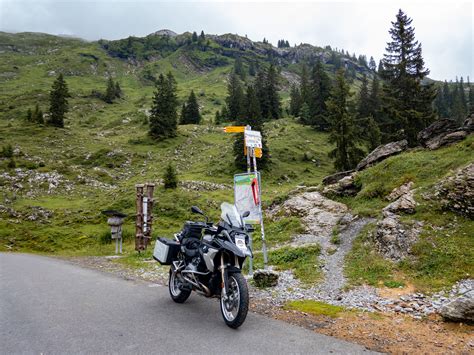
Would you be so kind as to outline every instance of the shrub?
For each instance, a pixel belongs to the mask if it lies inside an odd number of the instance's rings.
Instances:
[[[165,189],[173,189],[177,188],[178,180],[176,171],[173,165],[170,163],[167,167],[165,173],[163,177],[164,181],[164,185]]]

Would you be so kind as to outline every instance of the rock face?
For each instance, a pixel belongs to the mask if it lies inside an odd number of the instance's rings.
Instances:
[[[354,178],[354,174],[343,177],[335,183],[325,187],[323,190],[323,194],[327,196],[354,196],[361,190],[355,183]]]
[[[313,235],[320,236],[330,236],[334,227],[343,216],[348,212],[348,208],[343,204],[326,198],[318,192],[307,192],[294,196],[287,200],[281,205],[277,206],[267,213],[272,218],[276,218],[280,215],[291,216],[300,216],[302,222],[306,227],[307,231]]]
[[[435,190],[435,196],[441,199],[441,205],[445,208],[464,215],[474,220],[474,162],[460,169],[452,176],[446,178],[436,185]]]
[[[462,140],[474,130],[474,115],[472,115],[466,119],[463,126],[459,127],[455,121],[450,119],[440,119],[418,133],[418,139],[421,145],[432,150],[437,149],[442,146],[448,145]]]
[[[474,289],[471,289],[453,300],[447,304],[442,307],[439,311],[443,318],[447,320],[461,322],[474,322]]]
[[[275,271],[269,270],[265,270],[259,269],[254,272],[253,277],[254,282],[257,287],[261,288],[272,287],[277,286],[278,282],[279,276]]]
[[[388,216],[391,213],[401,213],[399,212],[411,214],[415,212],[416,204],[417,206],[414,196],[413,190],[411,190],[401,195],[398,199],[391,203],[383,209],[384,215]]]
[[[378,147],[374,150],[356,166],[356,171],[360,171],[393,155],[398,154],[406,149],[408,145],[407,140],[400,140],[402,141],[392,142]]]
[[[336,183],[343,178],[350,175],[355,171],[353,170],[347,170],[349,171],[338,172],[334,174],[324,177],[322,181],[323,185],[331,185]]]
[[[386,258],[395,261],[399,261],[407,257],[411,252],[411,248],[416,241],[421,230],[422,224],[419,222],[412,227],[408,227],[402,224],[398,215],[390,214],[377,223],[377,228],[373,236],[375,245],[378,252],[379,252]]]

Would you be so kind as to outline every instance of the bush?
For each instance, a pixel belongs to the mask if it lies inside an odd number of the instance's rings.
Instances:
[[[14,159],[12,158],[14,157],[10,158],[9,162],[8,162],[7,166],[9,169],[13,169],[16,168],[16,163]]]
[[[9,144],[7,145],[2,147],[1,156],[5,158],[12,158],[13,156],[13,149],[11,145]]]

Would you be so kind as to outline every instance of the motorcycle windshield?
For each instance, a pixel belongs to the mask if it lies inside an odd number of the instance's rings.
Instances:
[[[242,219],[235,205],[225,202],[224,201],[221,205],[221,219],[230,224],[230,226],[243,228],[243,224]]]

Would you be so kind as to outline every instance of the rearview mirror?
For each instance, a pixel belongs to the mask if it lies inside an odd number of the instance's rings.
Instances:
[[[242,216],[244,218],[248,217],[250,215],[250,211],[247,211],[243,213]]]
[[[196,206],[192,206],[191,208],[191,212],[194,213],[204,215],[204,213]]]

